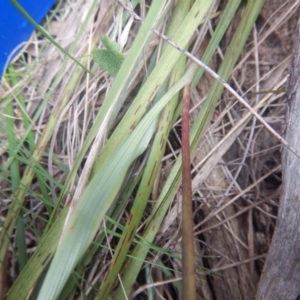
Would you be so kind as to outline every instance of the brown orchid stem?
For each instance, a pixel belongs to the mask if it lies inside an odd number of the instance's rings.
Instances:
[[[194,251],[193,228],[192,194],[191,171],[190,148],[190,132],[189,117],[190,97],[191,85],[187,85],[184,89],[183,96],[182,125],[182,187],[183,191],[182,204],[182,257],[183,269],[182,292],[182,299],[196,300],[196,281],[194,259]]]

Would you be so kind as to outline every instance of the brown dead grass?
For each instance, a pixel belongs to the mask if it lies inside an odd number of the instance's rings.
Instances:
[[[239,122],[247,112],[225,91],[203,142],[199,146],[194,163],[193,183],[194,193],[194,211],[196,247],[198,256],[199,272],[198,291],[199,299],[253,299],[275,227],[280,194],[281,174],[280,170],[281,156],[281,147],[277,140],[253,117],[249,117],[240,124]],[[285,89],[292,47],[292,35],[297,22],[297,9],[285,1],[268,0],[248,41],[247,46],[232,76],[231,84],[252,105],[264,100],[264,106],[259,112],[275,130],[283,135],[286,105]],[[163,237],[168,241],[163,246],[170,247],[180,251],[180,233],[175,229],[181,222],[177,220],[181,208],[178,201],[165,220],[164,233],[169,234],[170,238]],[[199,84],[193,98],[195,107],[205,97],[212,81],[207,75]],[[233,129],[237,135],[234,142],[223,157],[222,148],[232,143],[229,132]],[[234,30],[228,32],[220,51],[229,43]],[[220,54],[215,56],[213,69],[217,69]],[[212,271],[209,276],[201,270],[201,266]],[[174,234],[179,237],[174,239]]]
[[[275,227],[280,193],[281,175],[280,171],[281,155],[281,146],[262,125],[245,111],[230,94],[225,91],[215,112],[214,118],[199,148],[193,164],[193,171],[195,238],[199,281],[198,286],[199,299],[253,299]],[[241,58],[232,75],[230,84],[252,105],[264,100],[264,107],[258,111],[275,130],[282,134],[284,129],[286,103],[285,90],[292,46],[292,36],[297,20],[296,8],[290,9],[299,1],[267,0]],[[96,78],[84,78],[74,93],[67,108],[61,118],[50,144],[49,155],[44,161],[44,165],[58,181],[64,182],[65,176],[52,160],[55,153],[70,169],[111,82],[105,73],[99,73]],[[55,48],[44,49],[42,43],[33,42],[25,49],[29,62],[40,56],[39,65],[31,64],[23,83],[27,87],[23,90],[28,104],[27,111],[30,116],[37,110],[63,59]],[[75,7],[63,6],[49,30],[64,47],[68,47],[80,26],[79,12],[84,12],[87,1],[76,1]],[[180,192],[178,192],[155,242],[160,247],[181,252],[180,235]],[[165,283],[165,276],[159,268],[152,267],[152,282],[162,284],[155,288],[159,299],[177,299],[176,291]],[[194,111],[191,115],[194,117],[212,82],[211,78],[207,76],[202,79],[193,95]],[[89,279],[103,278],[110,258],[109,252],[103,250],[99,255],[99,260],[94,266]],[[94,28],[108,34],[113,28],[104,26],[101,21],[105,13],[113,7],[105,1],[101,1]],[[223,53],[230,41],[236,24],[232,24],[232,28],[228,32],[215,56],[211,67],[216,70]],[[49,102],[35,128],[37,137],[44,126],[56,100],[54,96]],[[162,260],[180,276],[181,266],[179,262],[158,253],[155,260]],[[135,287],[135,299],[144,299],[143,291],[146,287],[142,275]],[[84,56],[89,46],[89,35],[87,31],[86,36],[87,43],[77,50],[76,57]],[[173,154],[170,150],[166,157],[162,174],[168,173]],[[36,243],[34,236],[28,231],[28,252],[32,253]],[[29,199],[28,204],[39,214],[43,211],[38,206],[34,206]],[[177,150],[178,146],[173,137],[170,141],[170,148]],[[63,78],[61,84],[54,95],[61,93],[65,83]],[[16,262],[12,258],[11,263],[12,275],[16,273],[14,269]],[[133,26],[130,38],[134,37],[137,27]],[[72,70],[66,69],[65,81]],[[229,147],[225,154],[221,151]],[[44,226],[37,221],[39,228]],[[175,127],[176,136],[180,135]],[[44,51],[42,57],[38,51]],[[25,129],[18,128],[20,133]],[[2,163],[6,159],[2,155]],[[20,62],[20,72],[23,67]]]

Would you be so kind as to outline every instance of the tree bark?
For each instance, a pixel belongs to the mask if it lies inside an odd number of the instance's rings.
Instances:
[[[282,192],[278,217],[275,231],[268,255],[260,281],[256,298],[258,300],[295,300],[300,299],[300,159],[294,154],[285,148],[283,152],[282,171],[283,175]],[[300,152],[300,17],[298,23],[294,36],[294,45],[290,70],[290,75],[287,88],[288,102],[289,107],[288,112],[285,138],[289,144]]]

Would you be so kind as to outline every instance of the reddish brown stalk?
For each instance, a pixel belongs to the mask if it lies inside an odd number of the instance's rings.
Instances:
[[[190,149],[190,134],[189,115],[190,97],[191,85],[187,85],[184,89],[183,96],[182,125],[182,188],[183,192],[182,203],[182,260],[183,268],[182,299],[196,300],[196,280],[195,276],[194,253],[193,226],[192,194],[191,172]]]

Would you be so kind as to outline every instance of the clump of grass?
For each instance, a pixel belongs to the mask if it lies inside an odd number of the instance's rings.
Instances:
[[[245,7],[238,0],[232,0],[220,6],[216,1],[179,1],[175,3],[157,0],[148,7],[143,3],[116,4],[93,1],[78,1],[73,8],[62,2],[56,9],[52,22],[46,25],[69,56],[63,56],[55,46],[45,40],[36,48],[28,46],[26,64],[22,66],[22,58],[18,59],[7,72],[2,84],[6,91],[1,103],[6,110],[1,116],[1,153],[2,165],[1,172],[3,219],[0,235],[2,278],[13,277],[13,285],[4,284],[9,299],[22,299],[30,295],[39,299],[59,299],[87,297],[98,299],[123,299],[131,294],[133,285],[136,293],[143,291],[149,298],[164,294],[167,298],[188,297],[177,282],[184,276],[196,277],[196,289],[193,294],[208,300],[211,292],[207,280],[216,288],[228,277],[252,278],[241,293],[245,295],[253,294],[256,277],[252,261],[263,256],[254,249],[253,229],[249,224],[248,239],[238,231],[238,215],[249,211],[248,221],[251,222],[258,210],[263,216],[266,199],[255,202],[243,195],[248,189],[251,193],[268,176],[276,176],[279,167],[265,168],[253,182],[238,193],[232,192],[241,187],[238,178],[247,162],[252,140],[260,134],[261,128],[251,112],[236,104],[234,96],[224,93],[224,81],[230,80],[240,95],[246,86],[253,95],[248,100],[259,114],[265,113],[265,102],[270,110],[281,94],[268,93],[261,97],[259,83],[263,80],[264,90],[279,90],[283,83],[268,82],[266,74],[248,86],[235,78],[238,71],[243,78],[242,66],[237,63],[241,53],[258,49],[257,41],[252,45],[246,43],[265,1],[249,1]],[[181,177],[181,151],[172,135],[180,125],[181,98],[180,90],[191,85],[191,101],[202,109],[193,109],[190,136],[185,136],[190,142],[190,155],[194,159],[192,172],[193,202],[193,214],[189,213],[194,229],[196,275],[182,273],[181,256],[183,252],[177,225],[181,222],[181,202],[173,199],[179,196]],[[119,58],[117,66],[100,69],[90,55],[97,48],[104,53]],[[240,145],[246,144],[242,158],[236,155],[232,164],[238,168],[224,167],[223,157],[228,149],[235,149],[236,140]],[[219,74],[214,82],[195,62],[197,57],[207,65],[221,59],[220,67],[213,67]],[[227,268],[228,261],[219,268],[221,254],[235,262],[229,266],[241,265],[236,273]],[[226,39],[231,25],[232,34],[223,54],[219,46]],[[16,264],[17,275],[8,268],[7,260]],[[219,240],[211,236],[207,229],[218,228],[215,235]],[[220,103],[216,111],[217,104],[221,97],[229,99]],[[222,191],[221,195],[214,190],[214,184]],[[196,190],[204,181],[209,185]],[[284,73],[274,67],[270,72]],[[121,44],[121,49],[115,49],[115,42]],[[229,294],[236,295],[236,289],[232,288]],[[210,272],[223,271],[212,277]],[[248,272],[243,262],[250,264]],[[233,245],[229,252],[226,248],[228,244]],[[246,139],[240,138],[244,129]],[[213,118],[215,123],[207,128]],[[255,55],[255,64],[260,61]]]

